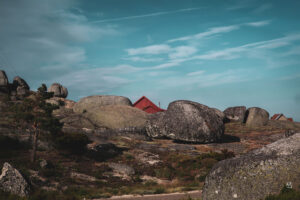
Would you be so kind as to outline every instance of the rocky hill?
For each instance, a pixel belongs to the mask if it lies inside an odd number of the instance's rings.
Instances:
[[[278,194],[283,186],[299,190],[300,171],[299,140],[300,123],[294,122],[269,120],[269,113],[264,109],[255,107],[249,108],[242,106],[228,108],[224,112],[196,102],[179,100],[170,103],[166,111],[153,114],[149,114],[132,106],[131,100],[125,97],[101,95],[86,97],[77,102],[66,99],[69,90],[56,82],[48,89],[44,84],[36,91],[31,91],[26,81],[17,76],[10,84],[4,71],[0,71],[0,166],[3,166],[0,178],[0,199],[92,199],[107,198],[115,195],[134,194],[155,194],[203,190],[203,199],[263,199],[272,194]]]

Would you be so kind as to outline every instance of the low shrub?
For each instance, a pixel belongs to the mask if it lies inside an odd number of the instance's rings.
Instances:
[[[87,136],[81,133],[63,133],[60,135],[56,136],[55,141],[57,148],[69,151],[73,153],[84,153],[86,148],[86,146],[89,142],[89,140]]]
[[[299,200],[300,198],[300,191],[297,191],[291,188],[289,188],[285,186],[284,186],[281,191],[279,195],[270,195],[264,199],[267,200]]]

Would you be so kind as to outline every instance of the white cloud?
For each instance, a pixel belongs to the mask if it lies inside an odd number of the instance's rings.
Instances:
[[[254,22],[246,23],[246,25],[254,27],[260,27],[265,26],[270,24],[272,22],[269,20],[263,20],[265,21],[260,21]]]
[[[17,74],[29,81],[29,84],[37,82],[39,85],[41,80],[46,81],[50,77],[59,76],[81,67],[86,60],[86,54],[85,49],[81,44],[88,42],[94,42],[100,38],[118,34],[114,27],[106,26],[96,26],[88,23],[88,19],[80,12],[73,8],[77,5],[75,1],[63,0],[48,0],[44,1],[34,0],[25,1],[0,1],[0,27],[6,27],[0,29],[0,54],[8,60],[9,65],[3,67],[9,74],[13,65]],[[56,70],[60,70],[58,74]]]
[[[124,60],[128,60],[136,62],[156,62],[164,60],[161,58],[147,58],[135,56],[133,57],[124,58]]]
[[[214,35],[221,33],[227,33],[240,28],[239,27],[238,25],[229,25],[231,26],[214,27],[209,29],[208,31],[200,33],[193,35],[191,35],[183,37],[173,39],[166,41],[169,43],[181,41],[193,40],[197,40]]]
[[[185,8],[187,9],[182,9],[170,11],[167,11],[152,13],[140,15],[130,16],[117,18],[107,19],[100,20],[94,21],[91,23],[96,23],[113,22],[126,20],[139,19],[139,18],[154,17],[164,15],[172,14],[176,13],[187,12],[202,9],[200,8]]]
[[[180,47],[175,47],[173,51],[171,53],[170,51],[169,57],[170,59],[174,59],[187,57],[192,55],[197,52],[197,49],[195,47],[189,46],[178,46]]]
[[[163,44],[159,44],[161,45],[153,45],[140,48],[134,48],[128,49],[126,50],[129,55],[131,56],[144,54],[148,54],[153,55],[167,53],[171,50],[171,47],[169,45]]]
[[[182,86],[192,86],[198,88],[202,88],[215,86],[225,84],[226,84],[249,81],[249,73],[251,73],[251,71],[244,69],[241,69],[237,70],[230,70],[219,73],[208,73],[199,71],[199,73],[198,74],[183,76],[174,76],[160,81],[160,84],[164,85],[164,87],[169,88],[174,88]]]
[[[200,71],[191,72],[186,75],[188,76],[192,76],[201,75],[206,72],[204,70],[200,70]]]
[[[300,74],[293,74],[291,75],[282,77],[278,80],[289,80],[300,79]]]

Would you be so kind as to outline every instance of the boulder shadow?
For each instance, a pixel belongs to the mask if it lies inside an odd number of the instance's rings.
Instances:
[[[241,141],[239,137],[231,135],[226,134],[225,133],[217,143],[228,143],[239,142]]]

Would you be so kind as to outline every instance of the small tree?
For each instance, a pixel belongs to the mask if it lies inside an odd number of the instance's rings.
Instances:
[[[33,134],[32,152],[30,158],[31,162],[34,162],[36,158],[36,153],[39,136],[42,131],[48,131],[52,134],[56,134],[61,131],[62,125],[59,120],[53,117],[52,114],[53,110],[57,109],[59,107],[52,104],[46,103],[46,99],[52,98],[53,93],[48,93],[46,85],[42,84],[41,88],[38,88],[38,92],[33,96],[35,97],[25,99],[22,103],[16,104],[14,108],[15,110],[15,116],[18,122],[24,125],[30,125],[30,129],[32,130]]]

